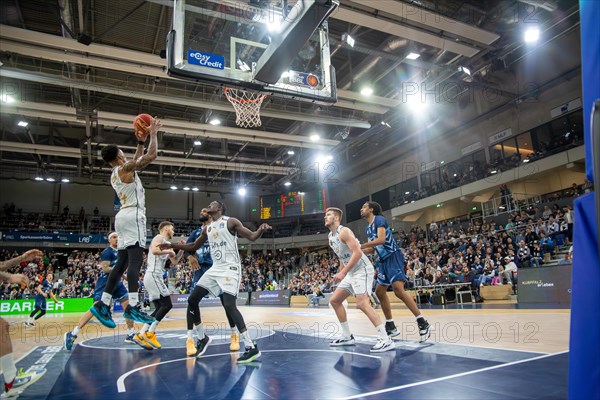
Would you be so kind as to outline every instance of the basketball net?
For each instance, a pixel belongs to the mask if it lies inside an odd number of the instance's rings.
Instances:
[[[236,111],[236,125],[245,128],[261,126],[260,110],[263,100],[268,96],[258,92],[251,92],[227,87],[223,90],[225,95]]]

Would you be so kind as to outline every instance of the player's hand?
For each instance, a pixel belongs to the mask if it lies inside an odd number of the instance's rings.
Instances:
[[[158,131],[162,125],[160,120],[156,117],[154,117],[150,125],[147,129],[149,135],[155,135],[159,132]]]
[[[272,228],[271,226],[266,223],[264,223],[260,225],[258,229],[261,231],[271,230]]]
[[[191,255],[189,257],[188,255],[188,260],[191,270],[195,270],[193,271],[200,269],[200,266],[196,257]]]
[[[168,250],[173,248],[173,245],[170,243],[161,243],[163,244],[159,244],[158,246],[160,250]]]
[[[42,293],[42,294],[44,298],[48,298],[48,295],[46,293]]]
[[[345,278],[346,274],[346,273],[341,271],[336,274],[335,273],[334,278],[333,276],[334,282],[340,282]]]
[[[21,288],[25,288],[29,283],[29,280],[27,276],[23,274],[11,274],[9,278],[9,282],[12,284],[20,284]]]
[[[175,258],[176,256],[176,255],[175,251],[171,250],[168,255],[170,259],[171,258]]]
[[[37,249],[31,249],[22,254],[21,259],[22,257],[22,261],[29,261],[38,258],[42,258],[43,256],[43,252]]]

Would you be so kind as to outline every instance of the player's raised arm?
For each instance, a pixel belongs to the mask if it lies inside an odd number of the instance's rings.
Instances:
[[[157,256],[164,255],[169,255],[170,258],[175,256],[175,252],[171,249],[160,250],[162,249],[158,246],[163,243],[162,241],[162,237],[158,235],[153,238],[153,239],[150,246],[150,251],[151,251],[153,255]]]
[[[0,262],[0,271],[5,271],[14,266],[18,265],[24,261],[30,261],[37,258],[41,258],[43,256],[43,252],[36,249],[32,249],[27,251],[20,256],[12,258],[12,259]]]
[[[138,145],[134,159],[125,163],[122,167],[123,172],[130,172],[142,170],[144,168],[157,158],[157,135],[158,131],[161,126],[160,121],[154,117],[148,129],[150,140],[146,153],[140,156],[139,156],[143,151],[143,145]]]
[[[242,224],[238,219],[234,218],[229,218],[228,223],[228,228],[230,232],[237,232],[238,235],[251,241],[254,241],[261,237],[263,233],[267,230],[271,230],[272,228],[271,226],[265,223],[261,224],[256,231],[252,231],[242,225]]]

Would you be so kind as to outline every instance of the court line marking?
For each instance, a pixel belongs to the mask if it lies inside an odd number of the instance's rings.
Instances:
[[[184,358],[158,362],[140,367],[121,375],[117,380],[117,388],[119,393],[123,393],[126,392],[124,381],[129,376],[144,369],[156,366],[163,364],[167,364],[192,359],[196,357],[186,357]],[[276,349],[274,350],[261,350],[261,353],[282,352],[304,352],[308,351],[315,352],[331,352],[341,354],[352,354],[372,358],[381,359],[381,357],[368,354],[357,353],[355,352],[326,349]],[[223,353],[204,355],[197,359],[202,360],[211,357],[224,356],[233,354],[230,352]]]
[[[153,350],[147,350],[142,348],[137,345],[130,345],[130,347],[109,347],[97,346],[85,343],[86,342],[92,340],[96,340],[99,338],[89,338],[91,339],[86,339],[76,344],[88,348],[106,350],[133,350],[140,351],[138,350],[148,351],[148,352]],[[266,338],[273,336],[276,332],[272,330],[267,334],[253,339],[256,340]],[[216,339],[222,340],[226,336],[227,339],[229,339],[229,334],[225,335],[211,335],[211,338]],[[162,346],[161,349],[181,349],[186,346],[178,346],[174,347]],[[215,343],[212,345],[220,345],[229,344],[227,341],[222,343]],[[160,333],[170,334],[168,333],[173,331],[173,330],[169,331],[164,331]],[[184,332],[181,336],[187,336]],[[115,342],[118,343],[124,343],[122,342]]]
[[[407,388],[433,383],[469,375],[519,364],[551,357],[567,353],[570,351],[566,350],[561,352],[543,355],[523,360],[515,361],[493,366],[483,368],[442,377],[403,385],[355,395],[341,398],[341,399],[346,400],[361,398],[401,390]]]
[[[539,355],[543,355],[554,354],[548,352],[538,351],[518,350],[520,349],[503,348],[489,347],[480,345],[468,344],[464,344],[459,342],[455,343],[448,342],[432,341],[427,340],[423,342],[420,342],[416,340],[409,340],[393,338],[392,339],[397,346],[401,346],[405,344],[410,345],[418,345],[411,348],[427,347],[427,344],[440,345],[449,345],[478,348],[490,350],[505,351],[517,352],[533,354]],[[361,337],[372,338],[374,343],[379,336],[373,335],[369,335],[357,334],[356,337]],[[316,337],[322,338],[331,339],[328,334],[324,336],[320,334]],[[371,344],[371,342],[365,343],[357,340],[357,343],[367,344]],[[309,334],[304,336],[310,336]]]

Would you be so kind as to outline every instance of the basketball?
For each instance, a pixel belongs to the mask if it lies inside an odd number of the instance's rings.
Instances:
[[[149,127],[152,122],[153,118],[151,115],[144,113],[145,114],[140,114],[136,116],[133,122],[133,126],[135,133],[139,140],[145,140],[148,134],[147,128]]]

